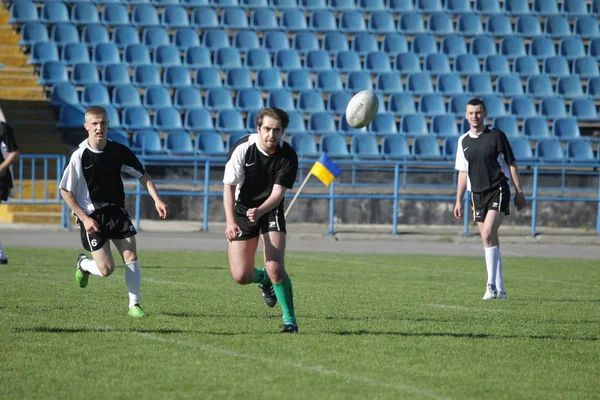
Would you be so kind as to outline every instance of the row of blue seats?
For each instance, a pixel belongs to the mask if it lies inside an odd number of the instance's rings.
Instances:
[[[290,110],[290,125],[286,131],[291,134],[310,132],[317,135],[328,133],[340,132],[348,134],[360,132],[369,132],[375,135],[389,135],[402,134],[410,136],[427,136],[431,135],[440,137],[455,136],[470,129],[468,122],[463,119],[461,124],[457,123],[462,117],[446,114],[432,115],[428,125],[427,117],[421,114],[411,114],[400,117],[389,113],[380,113],[368,127],[358,129],[350,127],[342,114],[334,114],[327,112],[304,113]],[[132,131],[152,128],[162,131],[185,131],[197,132],[216,131],[228,133],[254,131],[256,116],[259,110],[248,111],[244,117],[244,112],[234,109],[222,109],[217,112],[214,121],[209,111],[203,108],[197,108],[184,111],[167,106],[150,110],[140,106],[133,106],[122,109],[122,116],[111,104],[102,104],[107,110],[111,126]],[[533,139],[556,137],[564,139],[581,138],[577,119],[572,117],[558,117],[550,119],[541,116],[525,117],[520,130],[515,116],[500,116],[494,118],[492,126],[503,131],[510,137],[524,136]],[[61,108],[58,125],[65,128],[80,127],[83,122],[82,112],[77,105]],[[308,122],[304,122],[304,115],[308,115]]]
[[[367,31],[378,33],[393,32],[397,31],[408,34],[431,32],[440,35],[455,33],[471,36],[487,33],[500,36],[516,34],[522,36],[534,36],[544,34],[555,37],[578,35],[582,37],[600,37],[597,18],[587,15],[579,16],[574,19],[572,28],[567,17],[558,14],[545,17],[542,23],[537,15],[522,15],[516,18],[514,25],[509,16],[500,14],[488,17],[484,24],[482,16],[470,13],[460,14],[454,24],[452,14],[439,12],[427,16],[411,11],[396,15],[388,11],[377,11],[366,16],[358,10],[342,11],[337,17],[333,11],[325,9],[311,12],[308,18],[301,9],[285,9],[278,18],[274,10],[267,8],[253,9],[251,13],[240,7],[233,7],[222,10],[219,17],[217,10],[211,7],[198,7],[189,11],[181,6],[171,6],[163,9],[161,14],[153,6],[147,5],[134,8],[130,14],[125,6],[120,4],[106,5],[99,14],[96,5],[89,3],[79,3],[74,5],[69,13],[66,5],[58,1],[43,5],[40,21],[50,25],[69,22],[79,25],[95,24],[100,23],[110,26],[133,26],[137,27],[162,26],[166,28],[177,28],[192,27],[202,29],[215,28],[236,29],[304,31],[326,32],[330,31],[357,32]],[[20,2],[13,5],[11,22],[18,23],[38,21],[37,12],[28,11],[27,6],[36,8],[27,2]]]
[[[375,136],[358,134],[351,136],[349,146],[346,137],[336,133],[323,134],[318,144],[315,136],[305,133],[300,133],[290,137],[289,142],[301,158],[317,158],[322,151],[335,159],[351,158],[367,160],[385,159],[390,160],[455,160],[458,137],[449,137],[444,139],[441,144],[437,138],[425,136],[414,138],[411,145],[404,135],[384,136],[380,144]],[[164,142],[156,130],[147,129],[134,132],[132,142],[125,131],[114,130],[109,132],[108,138],[131,147],[136,153],[152,155],[185,155],[226,156],[229,149],[244,133],[226,135],[225,141],[220,133],[208,132],[196,135],[195,140],[185,132],[172,132],[165,135]],[[598,162],[600,155],[594,155],[592,144],[589,140],[570,141],[563,145],[558,139],[546,139],[537,141],[533,152],[530,142],[525,138],[510,138],[511,146],[518,161],[526,161],[592,163]]]

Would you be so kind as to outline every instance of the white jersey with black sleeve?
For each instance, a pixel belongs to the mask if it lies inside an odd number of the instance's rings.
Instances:
[[[504,132],[487,127],[485,131],[478,135],[475,135],[468,132],[460,136],[458,143],[455,164],[455,169],[459,171],[463,171],[467,172],[467,190],[475,193],[479,193],[494,188],[503,183],[509,181],[511,177],[509,167],[515,160],[512,149]]]
[[[125,204],[125,196],[121,173],[124,172],[138,179],[144,175],[145,171],[143,166],[135,154],[127,147],[119,143],[108,140],[106,145],[102,151],[96,150],[90,147],[86,138],[71,154],[65,167],[59,187],[74,194],[79,205],[88,215],[97,210],[108,207],[117,206],[124,208]]]
[[[236,186],[236,201],[249,208],[258,207],[269,197],[275,184],[291,189],[296,178],[298,167],[298,158],[294,149],[282,139],[277,150],[274,154],[268,154],[258,146],[258,134],[250,134],[237,141],[230,151],[225,168],[223,183]]]

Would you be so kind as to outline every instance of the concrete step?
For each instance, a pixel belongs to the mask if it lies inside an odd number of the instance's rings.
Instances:
[[[44,199],[44,191],[46,190],[48,194],[48,199],[54,199],[58,198],[58,188],[56,184],[52,183],[45,183],[44,181],[36,180],[35,183],[35,195],[34,199],[40,200]],[[17,180],[14,184],[14,189],[13,198],[23,198],[24,200],[28,200],[32,199],[32,189],[34,186],[31,180],[24,180],[22,184]]]
[[[15,213],[60,213],[62,209],[62,204],[8,204],[2,203],[4,204],[0,204],[0,213],[6,212]]]
[[[22,67],[30,65],[27,63],[28,59],[28,57],[24,55],[18,55],[20,56],[12,55],[5,55],[7,56],[2,55],[1,57],[0,55],[0,62],[6,66],[11,67]]]
[[[0,57],[3,57],[8,55],[17,56],[23,55],[21,50],[20,47],[19,47],[15,45],[19,42],[14,43],[10,43],[10,38],[3,38],[3,39],[0,45],[0,52],[1,56]]]
[[[37,77],[30,75],[18,77],[12,77],[4,78],[0,76],[0,87],[8,89],[16,88],[20,89],[27,88],[35,88],[41,90],[41,88],[37,81]]]
[[[57,225],[61,223],[61,213],[50,212],[46,213],[31,213],[25,212],[23,213],[13,213],[6,215],[0,214],[0,221],[8,223],[21,223]]]
[[[4,100],[46,100],[46,96],[43,89],[39,87],[30,87],[20,88],[14,87],[8,88],[0,87],[0,97]]]

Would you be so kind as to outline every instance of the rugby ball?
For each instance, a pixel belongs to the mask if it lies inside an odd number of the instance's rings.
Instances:
[[[346,119],[349,125],[354,128],[361,128],[367,126],[376,116],[379,106],[379,101],[377,95],[371,90],[364,90],[354,95],[348,104],[346,110]]]

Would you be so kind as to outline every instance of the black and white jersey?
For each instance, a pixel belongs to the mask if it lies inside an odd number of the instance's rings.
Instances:
[[[229,153],[223,180],[224,184],[236,185],[236,202],[239,202],[249,208],[258,207],[269,197],[275,184],[291,189],[296,178],[298,166],[298,158],[294,149],[282,139],[276,152],[270,156],[258,146],[258,134],[250,134],[240,139],[232,148]]]
[[[86,138],[70,156],[65,168],[59,187],[74,194],[80,207],[88,214],[105,207],[116,206],[124,207],[125,203],[124,187],[121,177],[121,171],[139,179],[145,174],[144,168],[135,154],[127,147],[119,143],[108,140],[104,149],[100,151],[90,148]]]
[[[8,156],[8,154],[18,151],[18,147],[14,136],[12,128],[7,124],[0,121],[0,164],[3,163]],[[13,188],[12,170],[12,166],[8,166],[10,167],[0,172],[0,180],[4,187]]]
[[[487,127],[479,136],[473,135],[468,132],[464,134],[459,138],[455,164],[455,169],[461,171],[467,171],[467,189],[472,192],[477,193],[493,188],[504,182],[507,182],[511,177],[509,167],[515,160],[512,149],[504,132]]]

